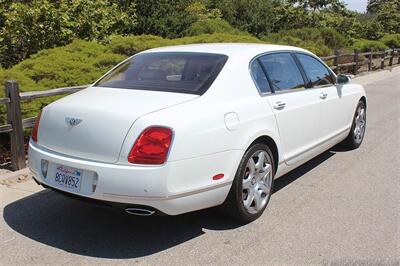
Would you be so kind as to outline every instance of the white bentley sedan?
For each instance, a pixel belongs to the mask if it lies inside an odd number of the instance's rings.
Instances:
[[[135,55],[122,62],[88,88],[59,100],[45,107],[36,122],[29,145],[29,165],[36,181],[43,186],[84,200],[93,201],[123,208],[128,214],[147,215],[158,213],[174,215],[219,205],[222,211],[237,219],[249,222],[259,217],[266,208],[273,190],[274,179],[288,172],[338,143],[350,149],[359,147],[363,139],[366,126],[366,97],[363,87],[352,83],[346,75],[337,76],[315,55],[303,49],[286,46],[251,44],[198,44],[152,49]]]

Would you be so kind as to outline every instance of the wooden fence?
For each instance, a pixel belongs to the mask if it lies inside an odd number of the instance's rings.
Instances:
[[[69,94],[73,93],[88,87],[87,85],[59,88],[50,90],[42,91],[26,92],[20,93],[19,86],[17,81],[6,81],[5,86],[5,98],[0,98],[0,104],[6,104],[7,120],[7,124],[0,126],[0,133],[9,133],[10,137],[11,155],[12,170],[18,170],[26,167],[26,161],[24,143],[24,129],[33,127],[35,122],[36,117],[22,119],[21,108],[21,101],[29,101],[38,98]]]
[[[7,120],[7,124],[0,126],[0,133],[9,133],[10,138],[12,170],[16,170],[21,169],[26,167],[26,157],[24,145],[24,129],[33,127],[35,122],[36,117],[23,119],[21,112],[21,102],[44,97],[69,94],[73,93],[88,87],[88,85],[59,88],[43,91],[24,92],[20,93],[19,86],[17,81],[7,81],[5,84],[5,97],[0,99],[0,104],[6,104]],[[320,58],[328,63],[333,70],[338,73],[345,69],[345,72],[357,75],[363,66],[367,66],[366,70],[370,71],[378,68],[383,70],[386,66],[390,67],[395,64],[400,64],[400,49],[391,49],[382,51],[359,53],[357,50],[350,54],[341,54],[335,53],[335,55]],[[378,59],[378,65],[373,63]],[[344,63],[340,63],[341,59],[344,59]]]
[[[322,60],[328,63],[331,69],[337,73],[342,71],[343,69],[347,69],[346,73],[357,75],[360,71],[360,67],[367,66],[367,71],[372,71],[374,66],[373,62],[377,60],[379,62],[378,66],[375,66],[375,69],[383,69],[387,66],[391,67],[392,65],[396,64],[400,64],[400,48],[394,48],[380,51],[372,52],[365,52],[361,53],[355,49],[354,53],[348,54],[340,54],[335,51],[335,55],[321,57]],[[345,59],[342,61],[349,61],[351,62],[340,63],[340,59]],[[397,62],[395,62],[396,56],[397,58]],[[388,60],[388,64],[384,63]]]

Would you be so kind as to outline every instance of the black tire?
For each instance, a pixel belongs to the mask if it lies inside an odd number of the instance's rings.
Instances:
[[[364,102],[360,100],[355,111],[354,116],[352,121],[352,125],[349,134],[346,138],[346,139],[339,145],[347,149],[357,149],[361,145],[364,138],[366,127],[366,107]],[[355,133],[357,124],[357,118],[361,109],[364,110],[364,123],[363,130],[361,136],[361,138],[356,136],[359,135]]]
[[[255,143],[246,151],[240,163],[238,168],[229,193],[224,203],[220,207],[221,211],[226,215],[230,217],[245,223],[251,222],[255,220],[261,216],[269,202],[273,189],[273,184],[275,169],[273,154],[268,146],[262,143]],[[247,164],[251,158],[255,158],[255,154],[261,151],[265,151],[269,158],[267,157],[268,163],[271,167],[270,171],[269,184],[270,190],[268,195],[263,199],[263,203],[265,199],[266,202],[262,209],[255,213],[249,212],[246,208],[243,201],[243,194],[245,190],[243,188],[243,183],[246,172],[248,169]],[[253,179],[251,183],[253,186]]]

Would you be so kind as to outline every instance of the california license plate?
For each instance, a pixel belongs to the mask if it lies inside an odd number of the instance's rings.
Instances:
[[[67,188],[67,189],[79,192],[81,187],[82,175],[83,175],[82,170],[77,169],[64,166],[57,166],[56,169],[54,180],[57,185],[61,187]]]

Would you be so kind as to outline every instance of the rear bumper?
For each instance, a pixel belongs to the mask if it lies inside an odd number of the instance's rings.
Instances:
[[[105,202],[132,205],[148,206],[168,215],[175,215],[218,205],[223,203],[228,193],[243,151],[238,150],[227,151],[191,159],[169,162],[160,166],[125,165],[102,163],[68,157],[46,149],[32,142],[29,145],[29,166],[36,180],[43,185],[76,196]],[[82,180],[81,190],[77,192],[66,189],[57,185],[53,179],[55,168],[60,165],[83,170],[84,174]],[[49,165],[47,177],[42,174],[41,160],[47,160]],[[217,180],[212,180],[212,176],[219,173],[224,173],[224,178]],[[97,184],[94,188],[95,181],[94,174],[97,178]]]

